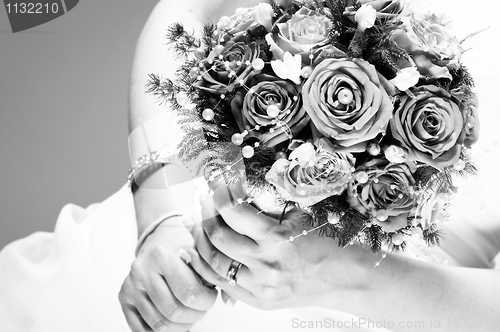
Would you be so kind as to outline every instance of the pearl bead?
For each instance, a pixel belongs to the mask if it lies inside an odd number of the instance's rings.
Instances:
[[[269,105],[267,108],[266,113],[267,111],[267,115],[274,118],[278,116],[280,112],[280,109],[275,105]]]
[[[468,116],[467,120],[467,124],[468,128],[472,128],[476,125],[476,121],[475,117],[471,116]]]
[[[214,111],[211,109],[207,108],[202,112],[202,116],[204,120],[209,121],[213,120],[213,119],[215,115]]]
[[[213,49],[213,53],[214,51],[215,55],[220,55],[224,49],[224,46],[220,45],[215,46]]]
[[[307,195],[307,185],[303,183],[301,183],[297,186],[296,190],[297,194],[301,196],[303,196]]]
[[[192,67],[194,68],[191,68],[190,72],[190,76],[192,79],[196,79],[200,73],[199,69],[196,67]]]
[[[346,88],[342,88],[337,95],[337,98],[340,103],[345,105],[349,105],[353,100],[353,95],[352,91]]]
[[[265,64],[263,60],[259,58],[257,58],[252,61],[252,66],[254,69],[259,71],[263,69]]]
[[[404,241],[404,236],[400,234],[396,234],[392,236],[392,242],[394,245],[398,245],[398,246],[402,244]]]
[[[314,69],[310,66],[306,66],[301,69],[301,75],[302,77],[307,79],[308,78],[309,78],[313,70]]]
[[[189,100],[189,99],[186,93],[182,92],[179,92],[176,96],[176,100],[179,105],[183,106],[187,104]]]
[[[465,169],[466,164],[464,160],[460,159],[453,165],[454,170],[461,171]]]
[[[302,233],[303,236],[306,236],[308,234],[306,230],[303,230]]]
[[[205,56],[205,49],[201,47],[200,48],[196,48],[194,52],[195,56],[199,59],[203,59]]]
[[[328,223],[334,225],[332,224],[337,224],[340,220],[339,216],[336,214],[329,214],[327,220],[328,218]]]
[[[417,237],[422,237],[423,233],[422,229],[419,227],[415,227],[413,228],[412,228],[411,232],[412,236]]]
[[[242,144],[243,142],[243,136],[241,134],[237,133],[233,135],[232,136],[231,140],[233,144],[238,146]]]
[[[285,152],[279,151],[281,152],[277,152],[275,156],[275,160],[283,159],[287,159],[287,154]]]
[[[355,175],[355,177],[357,182],[363,184],[367,182],[369,178],[367,173],[363,171],[359,172]]]
[[[376,213],[376,217],[378,220],[383,222],[387,220],[388,218],[388,214],[386,210],[378,210]]]
[[[243,157],[248,159],[249,158],[253,157],[254,153],[254,148],[250,146],[246,146],[242,149],[242,153]]]
[[[289,239],[290,242],[293,242],[294,241],[294,237],[292,236],[290,236]]]

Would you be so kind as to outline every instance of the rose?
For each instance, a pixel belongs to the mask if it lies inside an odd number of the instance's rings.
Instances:
[[[316,129],[324,136],[332,138],[338,146],[349,148],[350,152],[364,150],[366,142],[372,139],[385,130],[388,122],[392,115],[393,105],[382,85],[374,66],[363,60],[357,59],[350,61],[343,59],[326,59],[316,66],[304,85],[302,89],[305,110],[309,114]]]
[[[463,52],[463,48],[457,38],[451,35],[438,17],[434,15],[420,17],[414,16],[401,18],[402,24],[393,34],[391,38],[396,42],[396,44],[410,54],[418,69],[421,74],[435,79],[442,78],[452,79],[447,67],[457,67],[461,56]]]
[[[218,28],[225,30],[232,35],[238,35],[244,33],[253,26],[261,25],[265,27],[267,31],[271,31],[274,12],[270,4],[264,3],[260,3],[254,7],[246,8],[241,7],[235,10],[235,15],[232,17],[223,16],[217,24]]]
[[[355,161],[351,154],[342,152],[335,152],[330,144],[323,140],[319,140],[316,147],[309,143],[304,143],[290,153],[289,159],[280,159],[275,162],[270,170],[266,175],[266,180],[275,186],[280,195],[285,199],[299,203],[303,207],[311,206],[333,195],[339,195],[344,192],[348,185],[349,179],[351,175],[351,171]]]
[[[377,13],[377,18],[383,19],[384,18],[392,18],[400,14],[404,13],[404,4],[402,0],[358,0],[357,4],[360,6],[369,5],[373,7]],[[357,11],[357,7],[351,6],[346,7],[344,14],[352,19],[355,15]]]
[[[250,135],[258,138],[264,146],[272,147],[289,139],[296,135],[299,131],[305,127],[309,120],[309,118],[302,106],[302,100],[297,86],[288,81],[282,80],[275,76],[262,73],[253,72],[249,77],[245,88],[241,88],[236,91],[235,95],[231,102],[231,109],[235,119],[241,131],[258,128],[257,130],[253,130]],[[280,110],[276,116],[272,116],[268,114],[268,109],[272,104]]]
[[[420,161],[439,168],[449,166],[456,162],[460,158],[461,146],[464,142],[466,134],[464,126],[464,114],[453,97],[445,90],[432,85],[418,87],[413,90],[414,98],[404,95],[400,97],[399,104],[390,123],[390,131],[392,135],[408,153],[408,160]]]
[[[440,218],[444,218],[443,213],[445,205],[450,199],[450,195],[445,193],[438,193],[434,191],[418,200],[418,204],[414,213],[415,217],[414,222],[415,224],[419,223],[425,231],[427,229],[432,225],[438,223]]]
[[[275,59],[283,60],[283,56],[287,51],[293,55],[300,54],[304,63],[309,63],[310,59],[308,57],[311,53],[328,47],[329,41],[328,35],[332,25],[331,20],[319,13],[306,7],[303,7],[294,14],[290,20],[284,23],[280,23],[276,24],[278,28],[278,34],[267,34],[266,40]],[[337,50],[338,54],[343,53],[332,46],[331,48]]]
[[[221,94],[232,91],[235,87],[244,82],[252,70],[251,62],[258,57],[261,48],[255,43],[249,43],[229,41],[225,43],[220,54],[221,58],[215,54],[215,50],[212,51],[210,56],[202,61],[201,75],[202,79],[196,82],[195,86],[208,91]]]
[[[346,200],[352,207],[364,214],[370,214],[374,217],[373,222],[381,227],[385,232],[392,232],[407,226],[408,215],[414,207],[416,200],[412,188],[415,184],[415,181],[408,165],[403,163],[393,164],[384,159],[375,159],[366,163],[359,167],[354,175],[354,179],[364,179],[359,182],[351,182],[347,192],[348,194]]]

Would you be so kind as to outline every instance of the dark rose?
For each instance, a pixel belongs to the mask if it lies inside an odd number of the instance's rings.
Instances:
[[[228,41],[219,56],[212,51],[208,58],[202,61],[201,76],[202,79],[194,84],[200,88],[215,93],[223,94],[231,91],[245,81],[252,70],[251,62],[258,57],[260,50],[259,46],[255,43],[246,44],[243,42]]]
[[[340,152],[335,152],[327,141],[323,140],[319,140],[315,146],[310,143],[305,143],[293,150],[288,159],[280,159],[275,162],[270,170],[266,175],[266,180],[273,185],[284,199],[299,203],[303,207],[307,207],[315,204],[333,195],[339,195],[343,193],[347,187],[355,161],[350,153]]]
[[[257,125],[259,130],[253,130],[251,134],[259,139],[263,145],[271,147],[290,139],[296,135],[299,131],[305,127],[309,120],[309,118],[302,106],[302,102],[299,91],[297,86],[289,81],[285,81],[275,76],[262,73],[252,73],[249,77],[245,87],[238,90],[231,102],[231,109],[235,119],[241,131],[254,129]],[[268,115],[268,108],[273,105],[279,108],[279,114],[275,117]]]
[[[317,65],[303,87],[302,92],[305,110],[310,116],[315,127],[322,135],[332,138],[336,145],[347,148],[348,151],[355,151],[364,150],[366,142],[376,137],[379,133],[384,132],[392,115],[393,106],[389,97],[382,85],[374,66],[363,60],[357,59],[350,61],[343,59],[326,59]]]
[[[392,232],[407,226],[407,222],[408,216],[414,207],[416,201],[413,192],[413,188],[415,181],[408,165],[403,163],[393,164],[384,159],[376,159],[361,165],[353,176],[358,181],[351,183],[347,193],[347,202],[354,208],[363,213],[373,215],[373,222],[379,225],[387,232]]]
[[[432,85],[417,87],[412,91],[416,98],[412,98],[407,95],[401,96],[398,106],[393,117],[390,121],[390,130],[392,135],[408,153],[407,159],[426,163],[435,167],[440,168],[452,165],[458,160],[467,133],[464,120],[467,112],[463,111],[456,100],[445,90]],[[476,134],[469,136],[472,138]]]

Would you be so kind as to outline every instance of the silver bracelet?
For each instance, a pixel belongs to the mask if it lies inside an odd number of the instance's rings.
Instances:
[[[131,188],[132,183],[138,175],[140,173],[146,169],[150,166],[154,164],[158,164],[163,163],[168,164],[172,162],[171,157],[168,157],[161,153],[157,151],[153,151],[153,152],[146,154],[142,156],[136,161],[134,165],[129,171],[127,178],[127,185]]]

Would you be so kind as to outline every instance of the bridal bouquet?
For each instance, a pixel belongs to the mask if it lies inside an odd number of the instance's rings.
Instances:
[[[340,246],[358,242],[376,252],[384,246],[392,250],[403,249],[409,236],[422,237],[430,246],[439,242],[439,223],[447,218],[446,208],[454,190],[453,177],[476,172],[467,151],[478,138],[477,98],[472,90],[473,80],[460,60],[464,50],[462,42],[450,33],[442,18],[430,13],[416,13],[399,0],[311,0],[261,3],[251,8],[238,8],[233,16],[224,16],[215,24],[205,24],[201,35],[198,39],[180,24],[171,25],[167,36],[171,45],[183,60],[175,81],[151,74],[148,91],[168,102],[179,115],[186,135],[180,147],[182,158],[202,172],[208,181],[234,182],[243,178],[249,195],[238,203],[254,203],[263,192],[270,205],[278,206],[282,216],[291,209],[300,210],[305,224],[317,230],[323,235],[339,239]],[[260,206],[264,213],[270,209]]]

